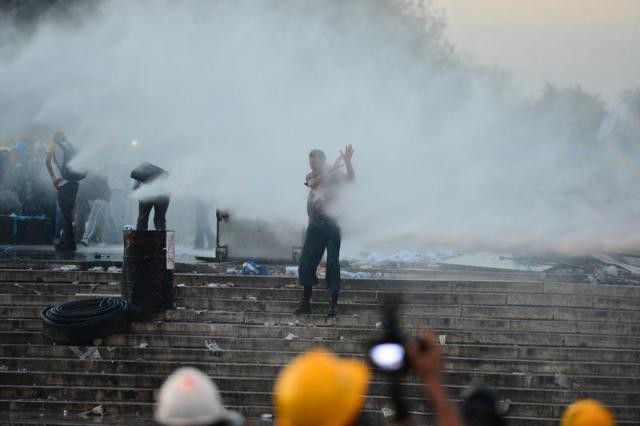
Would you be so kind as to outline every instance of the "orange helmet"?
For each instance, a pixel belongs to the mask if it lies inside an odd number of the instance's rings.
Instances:
[[[355,420],[363,405],[371,373],[364,362],[353,359],[342,359],[322,349],[314,349],[298,357],[282,370],[275,385],[276,425],[281,426],[345,426]]]
[[[562,417],[561,426],[615,426],[615,422],[614,417],[610,410],[599,402],[592,399],[583,399],[575,402],[566,409]]]

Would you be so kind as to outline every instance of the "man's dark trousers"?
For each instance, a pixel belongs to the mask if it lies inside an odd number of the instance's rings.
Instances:
[[[318,265],[319,265],[326,249],[327,253],[326,266],[326,276],[327,290],[333,294],[337,294],[341,290],[340,279],[340,269],[339,254],[341,242],[341,235],[340,228],[334,220],[329,218],[315,218],[310,220],[306,232],[304,244],[299,263],[299,281],[301,286],[313,286],[317,285],[319,281],[316,274]]]
[[[79,186],[79,182],[71,181],[57,188],[57,200],[60,208],[63,224],[63,231],[59,243],[60,246],[75,246],[75,234],[73,226],[73,211]]]
[[[170,198],[165,196],[162,196],[151,199],[145,200],[139,202],[139,213],[137,223],[136,230],[140,231],[144,231],[148,230],[148,221],[151,210],[154,209],[154,226],[156,230],[166,230],[166,213],[168,209]]]

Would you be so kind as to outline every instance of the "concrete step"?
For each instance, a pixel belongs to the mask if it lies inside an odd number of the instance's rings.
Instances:
[[[576,307],[542,308],[523,306],[498,306],[492,305],[462,306],[458,304],[409,304],[402,306],[402,310],[405,315],[424,315],[432,312],[443,313],[454,316],[500,318],[562,319],[571,320],[591,320],[635,323],[640,316],[640,311],[615,310],[613,309]],[[297,305],[298,301],[263,301],[252,295],[247,295],[245,299],[204,298],[186,298],[178,297],[175,302],[177,307],[197,309],[217,310],[290,313]],[[46,306],[58,303],[87,298],[109,296],[119,296],[119,292],[106,293],[80,293],[74,296],[27,295],[19,294],[0,294],[0,305],[23,306]],[[342,309],[345,314],[371,314],[379,312],[379,305],[374,303],[351,303],[342,299]],[[321,296],[313,298],[314,307],[318,308],[320,314],[327,311],[327,301]]]
[[[176,297],[192,300],[205,299],[242,299],[268,301],[284,301],[295,302],[301,299],[301,289],[274,289],[266,288],[262,289],[250,288],[218,288],[186,287],[176,289]],[[500,293],[468,293],[414,292],[403,294],[403,298],[413,304],[423,304],[436,305],[440,304],[473,305],[506,305],[507,295]],[[396,294],[382,292],[359,290],[361,291],[343,291],[340,295],[341,301],[346,302],[377,304],[382,303],[386,297]],[[591,300],[587,296],[573,301],[571,306],[582,306],[591,307]],[[319,290],[313,299],[326,300],[327,293]],[[113,288],[116,295],[119,289]],[[40,297],[36,295],[28,295],[32,297]],[[638,304],[640,308],[640,299]]]
[[[30,386],[14,386],[13,391],[21,400],[66,401],[98,401],[104,404],[111,405],[119,401],[137,402],[153,404],[154,399],[154,391],[134,388],[125,389],[119,388],[104,388],[82,389],[63,387],[56,387],[34,388]],[[509,411],[510,415],[523,417],[527,416],[542,415],[549,418],[560,417],[565,407],[561,404],[545,403],[520,403],[512,401]],[[273,400],[273,394],[269,391],[264,392],[239,390],[224,392],[225,404],[243,406],[267,405]],[[619,420],[630,420],[640,418],[640,408],[632,406],[610,406]],[[388,398],[368,395],[364,406],[365,410],[378,412],[389,405]],[[412,411],[420,411],[425,409],[425,402],[422,397],[405,396],[405,402],[408,409]],[[9,388],[0,387],[0,399],[5,398],[4,391]]]
[[[607,362],[636,364],[640,356],[640,350],[601,349],[583,348],[560,348],[520,345],[490,345],[456,344],[449,343],[442,347],[445,354],[452,357],[511,359],[517,360],[579,362]],[[191,357],[190,351],[201,351],[204,347],[203,338],[199,336],[169,336],[165,339],[160,336],[132,335],[119,335],[107,339],[110,344],[107,355],[104,355],[105,345],[100,349],[103,353],[103,357],[115,357],[137,359],[142,355],[142,350],[148,357],[150,351],[157,351],[158,357],[169,357],[174,352],[179,353],[178,357]],[[2,332],[0,336],[0,356],[53,357],[66,357],[70,354],[66,346],[44,344],[45,340],[39,332]],[[227,351],[269,351],[274,353],[278,351],[300,352],[308,348],[309,342],[300,340],[284,341],[262,338],[250,339],[218,337],[214,339]],[[332,348],[341,353],[366,353],[368,342],[343,341],[331,342]],[[179,343],[180,347],[175,346]]]
[[[366,328],[340,327],[330,323],[322,327],[308,327],[295,324],[293,315],[291,324],[276,325],[266,324],[255,325],[247,324],[174,322],[156,321],[131,323],[130,329],[132,333],[157,334],[184,334],[222,337],[242,337],[246,338],[261,337],[284,339],[288,334],[292,333],[301,339],[314,340],[318,342],[333,340],[371,341],[379,336],[379,330]],[[571,347],[578,346],[605,348],[622,347],[640,349],[640,337],[623,335],[610,335],[565,333],[507,331],[470,331],[443,326],[435,329],[438,333],[447,335],[447,341],[453,344],[485,343],[496,344],[521,344],[528,341],[536,341],[541,346]],[[40,331],[42,327],[41,321],[33,319],[19,319],[0,321],[0,331]],[[406,328],[407,333],[416,333],[419,328],[418,324],[416,328]],[[432,325],[426,318],[422,326]]]
[[[466,293],[506,293],[515,291],[521,293],[544,293],[544,285],[539,283],[500,282],[450,281],[434,281],[426,280],[413,282],[399,281],[393,284],[386,280],[343,280],[343,291],[372,291],[395,292],[401,291],[414,292],[427,291],[431,292]],[[180,275],[174,282],[176,286],[196,290],[208,290],[207,285],[216,284],[220,286],[226,285],[233,288],[259,289],[279,289],[300,290],[300,286],[295,279],[284,277],[267,277],[207,276],[197,275],[192,281],[198,278],[202,280],[187,284],[179,281]],[[104,274],[113,279],[105,280],[102,275],[95,281],[86,281],[83,274],[83,281],[70,280],[78,276],[71,276],[66,280],[64,275],[54,277],[60,282],[46,282],[38,281],[30,282],[15,280],[5,280],[0,270],[0,290],[9,292],[16,283],[42,291],[54,291],[58,293],[73,293],[75,289],[87,286],[104,286],[121,282],[122,278],[121,274]],[[317,287],[320,291],[324,291],[324,284]],[[626,291],[630,297],[634,294]],[[567,292],[561,290],[560,295]],[[621,287],[623,290],[631,288]]]
[[[59,400],[94,400],[99,401],[108,400],[112,401],[125,400],[132,402],[156,402],[157,390],[163,383],[162,377],[155,376],[150,380],[146,380],[153,385],[146,387],[138,383],[133,386],[111,386],[107,380],[99,381],[89,384],[85,382],[72,387],[65,385],[53,385],[47,384],[35,386],[29,383],[21,384],[16,381],[0,386],[0,399],[14,397],[18,399]],[[612,406],[625,406],[636,404],[639,396],[632,394],[601,392],[593,392],[569,391],[556,392],[543,390],[513,389],[503,389],[499,397],[520,403],[549,404],[561,403],[566,399],[578,399],[587,396],[601,400]],[[275,379],[269,379],[246,377],[211,377],[224,395],[234,392],[248,392],[265,393],[264,390],[274,389]],[[402,384],[402,391],[405,396],[419,400],[423,398],[423,386],[419,384]],[[385,382],[372,382],[369,387],[369,395],[383,397],[391,392],[390,386]],[[447,392],[454,397],[459,395],[467,388],[455,386],[447,386]],[[119,374],[118,379],[124,379]]]
[[[446,309],[439,309],[445,312],[438,315],[430,310],[423,315],[402,316],[399,321],[403,327],[412,329],[427,326],[434,328],[487,331],[503,331],[596,334],[630,336],[639,335],[640,326],[631,324],[621,324],[583,321],[557,320],[528,320],[457,318],[446,314]],[[153,321],[192,323],[217,323],[267,325],[281,325],[297,324],[301,326],[321,327],[329,325],[343,327],[375,328],[381,325],[382,318],[377,315],[341,315],[336,318],[328,318],[323,315],[309,315],[292,318],[291,314],[283,313],[236,311],[206,311],[189,309],[191,310],[172,310],[153,317]],[[0,318],[10,318],[9,322],[20,320],[39,319],[43,307],[16,307],[0,306]],[[18,325],[4,324],[6,330],[19,329]],[[24,325],[26,331],[31,330],[33,325]]]
[[[132,403],[120,404],[116,407],[109,405],[103,405],[107,411],[107,415],[96,420],[84,418],[78,418],[76,413],[86,412],[100,403],[96,402],[73,402],[63,401],[43,403],[26,401],[0,401],[0,410],[4,408],[13,410],[10,425],[42,424],[42,418],[46,416],[48,425],[70,425],[87,424],[87,422],[114,425],[130,426],[134,424],[155,424],[143,422],[152,416],[152,404],[142,403]],[[555,418],[524,417],[508,416],[509,424],[521,426],[554,426],[558,423]],[[259,419],[262,414],[273,414],[273,407],[269,404],[262,406],[228,406],[227,408],[245,413],[248,418]],[[363,410],[357,426],[382,426],[388,424],[380,411]],[[434,424],[434,417],[428,413],[418,412],[413,414],[418,424]],[[625,425],[636,424],[628,421],[618,421],[618,424]],[[70,412],[66,415],[62,415],[65,408]],[[263,424],[258,420],[254,420],[254,423]],[[38,413],[35,417],[33,413]],[[268,421],[264,423],[272,423]]]
[[[166,377],[165,375],[108,373],[93,372],[89,373],[79,372],[35,372],[0,372],[0,376],[6,386],[20,385],[33,387],[50,386],[61,386],[65,385],[76,388],[89,387],[122,387],[157,388]],[[614,392],[607,390],[558,389],[550,387],[546,389],[522,388],[502,387],[499,392],[501,397],[514,399],[521,396],[523,401],[529,400],[541,402],[557,399],[561,402],[563,397],[569,395],[601,395],[604,401],[612,403],[616,401],[623,405],[628,402],[632,403],[637,402],[637,394],[633,392]],[[213,378],[225,389],[225,382],[236,389],[244,384],[246,377],[214,375]],[[375,377],[371,387],[371,394],[387,395],[387,385],[384,377]],[[403,385],[405,392],[421,397],[421,385],[413,381],[408,381]],[[251,377],[249,383],[267,383],[271,385],[265,389],[271,389],[275,379],[271,377]],[[453,383],[445,386],[452,391],[451,396],[459,395],[462,390],[466,388],[467,384],[463,385]],[[526,392],[531,391],[531,396]]]
[[[578,361],[636,363],[639,358],[640,350],[612,349],[542,347],[537,345],[504,345],[447,343],[444,347],[445,353],[450,356],[480,358],[484,357],[513,359],[559,361]],[[141,345],[165,351],[187,349],[200,349],[204,347],[204,338],[200,336],[168,335],[129,335],[113,335],[103,340],[103,346],[115,351],[126,349],[134,349]],[[277,340],[269,338],[259,338],[249,339],[230,337],[215,337],[216,341],[225,349],[232,350],[303,351],[316,341],[300,340]],[[0,332],[0,339],[4,344],[0,346],[1,352],[25,350],[25,354],[38,350],[45,351],[49,348],[53,350],[64,350],[65,346],[53,346],[38,332]],[[369,341],[327,341],[335,351],[342,353],[366,353]],[[12,352],[16,356],[20,355]]]
[[[410,268],[402,266],[395,268],[391,267],[379,268],[372,268],[366,272],[370,272],[373,276],[388,279],[397,279],[410,280],[414,279],[447,280],[502,281],[533,282],[588,283],[587,274],[580,274],[556,272],[548,272],[544,273],[525,271],[495,271],[475,270],[471,271],[431,268]],[[78,260],[24,261],[14,261],[0,260],[0,270],[14,270],[18,269],[31,270],[59,271],[60,266],[73,265],[81,271],[86,271],[96,266],[100,266],[105,269],[110,266],[123,266],[121,261],[112,257],[105,260],[95,259],[86,261]],[[189,273],[229,275],[225,271],[230,267],[235,268],[242,266],[242,262],[212,263],[186,263],[176,262],[174,272],[179,273]],[[278,265],[267,265],[273,276],[283,274],[285,270],[285,264]],[[356,272],[360,270],[357,266],[352,267],[348,261],[342,261],[342,270]]]
[[[527,283],[513,282],[442,281],[429,281],[425,280],[412,282],[400,281],[396,283],[390,283],[386,280],[346,280],[343,284],[343,290],[350,291],[396,292],[400,290],[408,292],[481,293],[509,293],[516,292],[520,294],[584,294],[592,296],[606,296],[636,298],[640,297],[639,287],[578,285],[566,283],[560,284]],[[193,291],[206,291],[211,288],[207,284],[227,285],[233,288],[256,289],[254,290],[267,289],[300,290],[298,283],[288,278],[260,278],[238,277],[214,276],[215,281],[206,280],[202,283],[185,284],[175,281],[176,286],[180,286]],[[15,284],[43,292],[51,292],[63,294],[73,294],[79,288],[87,288],[91,286],[98,286],[102,288],[121,281],[122,277],[115,274],[114,279],[107,282],[80,282],[76,281],[56,282],[20,282],[12,280],[0,281],[0,291],[5,292],[22,292]],[[324,286],[317,287],[322,291]],[[1,270],[0,277],[4,278]]]
[[[91,409],[97,405],[102,405],[110,416],[128,416],[135,415],[151,417],[154,403],[148,402],[127,401],[122,404],[121,399],[111,400],[102,399],[94,400],[77,400],[79,399],[51,401],[46,400],[38,401],[31,398],[25,398],[21,400],[15,400],[7,401],[8,409],[14,411],[26,411],[47,413],[52,411],[61,413],[65,410],[78,413]],[[259,416],[263,413],[273,413],[271,392],[226,392],[223,397],[226,405],[231,409],[236,408],[247,416]],[[384,425],[381,409],[390,405],[387,398],[368,397],[366,402],[362,419],[360,424]],[[422,399],[413,399],[407,398],[407,406],[417,412],[423,412],[425,404]],[[552,412],[553,406],[545,406],[545,411]],[[418,418],[425,420],[432,416],[419,415]],[[261,407],[258,411],[249,407]],[[0,400],[0,409],[2,409],[2,400]],[[517,411],[526,411],[526,406],[524,410],[514,410]]]
[[[559,361],[498,358],[486,356],[474,358],[468,356],[459,357],[449,355],[446,366],[450,371],[478,369],[488,372],[502,372],[525,371],[532,374],[547,374],[562,373],[566,375],[603,375],[640,377],[640,367],[637,363],[578,361]],[[219,362],[276,364],[284,364],[301,351],[269,351],[252,349],[248,350],[229,348],[215,356],[205,348],[204,343],[200,349],[174,349],[146,347],[121,348],[111,347],[98,349],[103,359],[118,360],[177,361],[198,362],[204,360]],[[23,351],[23,347],[3,345],[0,349],[3,357],[50,359],[74,359],[75,357],[71,350],[63,346],[50,346],[48,351],[46,346],[36,346]],[[351,353],[342,353],[346,355],[364,358],[364,351]],[[314,346],[315,341],[306,346]]]
[[[227,362],[217,359],[212,353],[198,361],[181,362],[171,361],[152,361],[141,358],[134,360],[121,360],[115,361],[108,359],[89,360],[73,359],[11,358],[0,358],[0,363],[8,372],[39,371],[62,372],[85,372],[89,374],[163,374],[167,375],[180,365],[196,366],[212,376],[229,376],[276,377],[279,370],[286,362],[279,364],[264,363],[260,360],[252,363],[233,360]],[[630,391],[637,391],[640,387],[640,377],[631,375],[617,376],[568,374],[566,386],[560,387],[554,383],[557,375],[553,372],[530,372],[526,370],[526,362],[515,370],[493,371],[489,368],[480,370],[477,365],[488,365],[483,360],[476,364],[468,362],[457,365],[451,363],[446,366],[455,368],[447,371],[446,383],[450,385],[467,385],[471,383],[490,383],[500,387],[527,387],[556,389]],[[469,369],[461,369],[466,365]]]
[[[279,326],[219,324],[170,323],[164,322],[147,322],[145,323],[133,323],[130,330],[134,333],[191,334],[201,334],[207,336],[243,337],[245,338],[260,337],[283,339],[290,333],[297,335],[301,339],[322,341],[331,340],[369,341],[378,335],[377,330],[351,328],[321,327]],[[447,341],[453,344],[460,343],[521,344],[525,342],[536,342],[541,346],[567,347],[578,346],[609,348],[640,348],[640,337],[610,336],[583,334],[552,334],[545,332],[536,333],[483,331],[479,332],[441,328],[436,331],[447,336]],[[418,330],[406,329],[408,333]],[[425,327],[429,323],[425,320]]]
[[[499,305],[589,307],[615,309],[638,310],[640,306],[640,297],[610,295],[589,295],[579,291],[577,294],[547,293],[479,292],[448,290],[443,288],[433,292],[430,285],[422,287],[419,291],[404,291],[401,296],[405,301],[417,304]],[[214,288],[199,286],[176,287],[176,296],[193,299],[204,298],[223,298],[227,299],[255,297],[260,300],[299,301],[302,291],[298,288],[276,288],[264,286]],[[52,290],[56,295],[61,294],[91,293],[96,291],[119,293],[121,288],[117,285],[93,284],[86,285],[64,284],[51,285],[27,283],[17,285],[13,282],[7,282],[0,285],[0,294],[25,294],[34,295],[41,291],[46,297]],[[389,297],[398,295],[398,289],[385,291],[375,290],[364,287],[357,289],[345,289],[341,294],[341,300],[362,303],[380,303]],[[315,292],[316,297],[326,298],[326,292],[321,289]],[[640,287],[623,287],[623,290],[635,289]],[[588,290],[593,286],[585,286]]]
[[[637,324],[640,320],[640,311],[614,310],[610,309],[561,307],[555,308],[520,306],[490,306],[486,305],[472,306],[448,305],[410,305],[402,305],[400,314],[412,316],[431,316],[429,315],[456,317],[501,319],[524,319],[590,321]],[[177,309],[247,312],[264,312],[286,314],[291,314],[297,305],[297,302],[291,302],[209,298],[205,299],[191,299],[177,298],[176,303]],[[33,306],[42,308],[54,304],[64,303],[73,300],[108,296],[104,294],[97,293],[75,296],[53,296],[5,295],[0,294],[0,306]],[[343,301],[340,308],[343,315],[378,315],[381,307],[377,304],[347,303]],[[317,297],[313,300],[314,313],[326,314],[328,310],[327,302]],[[114,291],[110,296],[119,296]]]
[[[366,268],[374,273],[378,272],[384,275],[392,276],[398,273],[410,272],[419,276],[442,275],[446,276],[457,275],[474,275],[478,274],[483,277],[504,276],[510,276],[526,282],[527,278],[540,280],[546,277],[578,277],[582,274],[555,272],[518,271],[477,269],[469,271],[457,269],[434,267],[422,267],[398,265],[386,265],[382,268],[374,266]],[[122,254],[100,253],[97,248],[93,254],[99,257],[67,259],[61,257],[54,259],[0,259],[0,269],[53,269],[65,265],[76,265],[83,271],[96,266],[122,266]],[[242,267],[243,260],[229,260],[224,262],[189,262],[175,261],[175,272],[206,273],[222,273],[231,267]],[[281,262],[277,263],[267,263],[266,266],[275,273],[284,272],[285,264],[291,266],[291,262]],[[341,259],[341,267],[346,270],[357,270],[358,266],[349,260]]]
[[[551,374],[558,372],[568,375],[576,374],[621,376],[625,374],[640,378],[640,365],[632,363],[577,362],[563,361],[546,361],[481,357],[483,358],[455,357],[450,356],[447,360],[446,368],[453,371],[458,370],[471,370],[478,367],[487,372],[500,372],[525,371],[530,373]],[[197,362],[201,360],[209,360],[213,362],[284,364],[300,352],[279,351],[275,352],[271,351],[243,350],[228,349],[216,357],[205,349],[177,352],[185,358],[173,356],[169,353],[159,356],[155,355],[161,348],[145,348],[131,348],[127,351],[123,348],[114,354],[115,350],[102,349],[103,358],[112,360],[131,359],[150,361],[188,361]],[[36,358],[47,360],[55,358],[43,350],[43,355]],[[72,359],[71,351],[67,351],[65,356],[57,359]],[[364,358],[363,352],[344,354]],[[137,354],[136,358],[120,357]],[[308,347],[313,347],[316,342],[309,342]]]
[[[587,308],[556,308],[508,306],[413,305],[402,305],[399,311],[400,316],[427,317],[436,317],[490,319],[508,319],[574,321],[637,325],[640,321],[640,311],[629,311]],[[177,310],[168,311],[167,316],[159,319],[184,319],[203,314],[195,311],[238,312],[266,315],[291,315],[298,302],[291,302],[227,299],[182,299],[176,299]],[[21,314],[14,316],[16,312],[7,309],[43,309],[47,306],[85,298],[102,297],[102,294],[87,294],[83,296],[58,296],[0,295],[0,317],[26,317]],[[344,321],[351,316],[377,317],[380,312],[380,306],[375,304],[347,304],[343,302],[340,307],[341,313],[339,321]],[[315,298],[313,303],[314,317],[324,317],[328,311],[327,302]],[[112,296],[119,296],[114,292]]]
[[[19,386],[36,387],[43,389],[47,387],[62,386],[77,388],[133,388],[148,391],[157,391],[167,377],[163,375],[111,374],[93,374],[70,372],[0,372],[0,376],[5,387]],[[574,400],[587,397],[596,398],[610,405],[634,405],[640,401],[640,391],[628,391],[624,392],[603,390],[565,389],[508,388],[502,387],[498,396],[501,399],[510,399],[514,401],[540,403],[561,403],[567,400]],[[273,389],[275,378],[235,377],[216,376],[212,378],[223,392],[241,388],[247,391],[261,391],[265,389]],[[387,395],[391,392],[387,381],[374,379],[369,388],[369,393],[375,395]],[[402,386],[403,394],[414,397],[421,397],[423,393],[422,385],[413,381],[407,381]],[[455,397],[460,395],[468,386],[446,385],[448,394]]]
[[[424,316],[404,316],[399,319],[403,328],[412,329],[427,326],[444,330],[464,330],[518,332],[537,332],[629,336],[637,336],[640,330],[640,326],[629,324],[604,324],[597,322],[558,320],[519,320],[499,319],[453,318],[446,316],[422,315]],[[278,314],[263,312],[239,312],[187,310],[174,310],[156,316],[152,321],[187,323],[206,323],[266,325],[281,326],[295,325],[311,327],[337,326],[343,328],[357,327],[374,329],[381,324],[380,316],[366,315],[341,315],[336,318],[328,318],[322,315],[308,315],[292,318],[292,314]],[[40,326],[33,321],[38,321],[42,308],[0,307],[0,318],[13,318],[0,325],[0,330],[8,331],[22,329],[26,331],[41,330]]]
[[[598,286],[554,282],[544,275],[494,275],[432,274],[426,279],[397,280],[389,279],[344,280],[340,317],[329,320],[324,316],[327,307],[325,290],[314,291],[314,316],[295,317],[291,314],[301,294],[294,278],[277,276],[265,277],[227,276],[200,269],[208,273],[175,273],[175,282],[186,284],[176,288],[176,309],[132,325],[130,332],[104,338],[99,348],[102,360],[80,360],[67,347],[48,344],[41,334],[40,309],[51,304],[104,294],[119,294],[122,274],[85,271],[70,272],[46,270],[21,271],[17,268],[0,270],[0,364],[0,412],[21,413],[44,413],[70,425],[77,420],[61,415],[64,408],[77,414],[102,402],[111,414],[104,418],[116,424],[137,414],[140,419],[150,419],[156,387],[179,365],[194,365],[213,377],[221,387],[225,401],[252,418],[273,411],[271,389],[281,367],[302,351],[321,345],[341,354],[362,357],[371,341],[381,332],[378,328],[380,303],[388,294],[401,292],[410,303],[401,308],[401,322],[409,334],[427,325],[446,335],[446,386],[453,397],[471,383],[489,383],[497,387],[500,397],[512,400],[510,415],[515,426],[555,424],[565,406],[579,397],[596,397],[614,408],[620,424],[631,424],[640,417],[640,287]],[[376,372],[367,401],[364,424],[382,424],[381,408],[389,404],[387,379]],[[421,386],[409,377],[403,387],[411,408],[421,414],[421,424],[432,420],[421,396]],[[214,338],[224,350],[217,356],[203,346],[205,338]],[[210,288],[202,284],[233,282],[234,287]],[[289,333],[297,334],[298,339],[284,340]]]
[[[539,418],[541,412],[546,413],[556,419],[559,414],[553,414],[559,412],[565,403],[561,402],[556,406],[545,404],[533,404],[528,402],[520,406],[524,407],[523,412],[533,412],[533,415]],[[11,404],[13,411],[32,410],[43,410],[48,411],[53,409],[52,406],[60,407],[60,401],[33,402],[13,401]],[[633,408],[625,407],[617,407],[612,403],[607,403],[614,408],[620,424],[626,424],[625,419],[635,419],[636,413]],[[247,398],[243,395],[240,402],[242,404],[239,408],[247,415],[250,415],[247,405]],[[70,406],[76,406],[80,404],[76,401],[71,404],[63,402],[65,409],[74,409]],[[229,397],[228,393],[225,391],[224,396],[226,403],[233,403],[233,397]],[[421,405],[421,401],[417,399],[412,402],[418,406],[418,410]],[[111,406],[108,402],[102,400],[99,402],[109,407]],[[267,398],[264,405],[268,407],[271,399]],[[97,405],[97,402],[91,402],[84,406]],[[509,414],[520,413],[521,410],[514,410]],[[528,423],[520,423],[521,419],[512,419],[517,421],[519,425]],[[122,407],[123,403],[119,401],[116,406]],[[125,412],[121,408],[117,408],[121,413]],[[603,397],[603,401],[607,402],[607,399]],[[385,397],[382,401],[388,402]],[[83,409],[86,411],[92,407]],[[519,405],[514,402],[514,406]],[[542,423],[546,425],[552,423]],[[255,374],[248,372],[253,376]],[[370,408],[373,405],[369,403]],[[262,411],[266,413],[271,411]],[[637,404],[633,406],[637,408]],[[78,410],[75,412],[82,412]]]
[[[543,281],[509,280],[494,279],[486,281],[479,276],[472,275],[465,279],[448,278],[442,279],[419,279],[415,280],[397,279],[343,279],[342,283],[345,290],[365,289],[371,291],[387,291],[406,292],[427,290],[431,292],[481,292],[531,294],[564,294],[597,297],[640,298],[640,286],[593,285],[578,283],[568,283]],[[121,282],[122,273],[81,271],[27,270],[10,269],[0,271],[0,282],[63,283],[100,283]],[[278,288],[297,285],[297,279],[293,277],[279,276],[242,276],[232,275],[175,273],[174,283],[198,287],[211,283],[222,283],[231,282],[238,286],[255,285]]]
[[[97,423],[96,420],[86,418],[77,414],[57,415],[58,414],[47,413],[45,422],[45,413],[36,415],[29,413],[10,413],[8,417],[5,417],[5,421],[4,425],[9,426],[17,426],[40,425],[44,424],[55,426],[67,426],[86,425],[89,420],[92,423]],[[143,418],[135,416],[101,417],[99,423],[103,425],[118,426],[143,425],[156,425],[152,418]]]

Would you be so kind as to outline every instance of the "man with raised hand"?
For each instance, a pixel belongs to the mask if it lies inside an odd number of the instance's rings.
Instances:
[[[79,181],[83,179],[86,175],[86,171],[78,171],[71,168],[69,164],[77,152],[75,148],[67,139],[64,133],[60,132],[56,132],[54,136],[53,141],[48,147],[46,157],[46,166],[54,186],[57,192],[57,201],[60,208],[63,224],[62,232],[59,243],[55,245],[55,249],[63,251],[76,251],[75,233],[73,223],[73,211],[79,186]]]
[[[340,151],[340,155],[332,166],[328,165],[323,151],[315,149],[309,153],[309,162],[311,171],[306,178],[305,185],[310,188],[307,204],[307,211],[309,220],[299,264],[299,281],[303,289],[303,296],[300,306],[294,311],[296,315],[311,313],[311,300],[312,288],[319,283],[316,272],[326,249],[327,254],[326,263],[326,275],[327,289],[330,294],[329,315],[336,316],[338,300],[340,289],[340,271],[339,254],[341,242],[341,231],[334,217],[333,206],[337,197],[337,190],[341,184],[354,181],[355,176],[352,164],[353,149],[351,145],[347,145],[344,151]],[[341,169],[346,166],[346,173]]]

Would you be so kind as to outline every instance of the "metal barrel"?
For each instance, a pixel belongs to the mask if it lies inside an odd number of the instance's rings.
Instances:
[[[132,309],[139,314],[170,309],[174,308],[174,289],[173,280],[174,258],[174,231],[146,231],[124,230],[123,279],[121,285],[122,298],[126,300]]]

